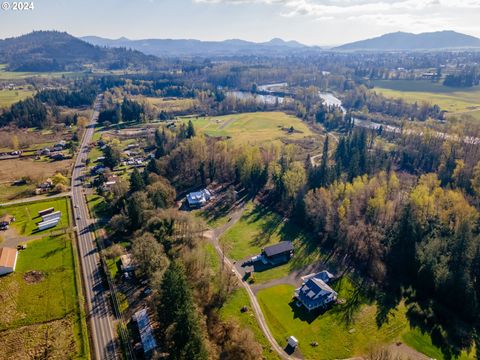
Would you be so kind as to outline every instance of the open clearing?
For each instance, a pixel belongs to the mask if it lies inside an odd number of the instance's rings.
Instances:
[[[416,102],[420,103],[424,101],[433,104],[439,105],[441,109],[447,110],[452,115],[457,115],[468,114],[480,120],[480,86],[469,88],[453,88],[444,86],[440,83],[433,83],[429,81],[388,80],[374,81],[375,88],[373,90],[388,97],[397,98],[401,98],[409,102]]]
[[[71,358],[87,358],[86,325],[78,300],[78,294],[73,247],[69,236],[61,236],[47,237],[29,242],[27,249],[20,252],[16,268],[16,272],[0,278],[0,297],[2,305],[2,316],[0,320],[0,353],[0,359],[17,359],[50,358],[62,359]],[[40,276],[31,276],[34,270]]]
[[[294,287],[289,285],[279,285],[259,291],[257,296],[270,329],[281,346],[285,346],[287,336],[294,335],[299,340],[301,353],[306,359],[323,360],[346,358],[357,356],[367,353],[372,347],[391,344],[400,341],[427,355],[437,359],[443,359],[442,353],[432,344],[429,336],[422,334],[416,329],[411,330],[406,315],[406,306],[402,304],[389,314],[388,321],[383,322],[379,328],[376,321],[377,309],[377,304],[367,304],[348,278],[344,277],[333,286],[339,294],[339,298],[346,299],[346,304],[338,305],[324,312],[310,312],[298,307],[292,299]],[[460,359],[474,359],[463,354]],[[318,347],[311,346],[311,342],[318,342]]]
[[[33,92],[28,90],[0,90],[0,107],[7,107],[13,104],[14,103],[24,99],[33,95]]]
[[[265,246],[273,244],[283,240],[288,240],[294,242],[295,252],[295,256],[286,264],[255,273],[255,282],[260,283],[288,275],[293,270],[298,269],[316,262],[320,260],[321,256],[320,252],[316,246],[300,228],[291,222],[285,222],[281,216],[261,205],[256,205],[251,202],[246,205],[245,211],[239,221],[224,233],[220,240],[228,256],[235,260],[240,260],[260,253]]]
[[[11,225],[20,233],[18,234],[28,236],[32,235],[49,233],[51,231],[55,231],[68,228],[70,223],[70,210],[67,198],[57,198],[50,200],[21,204],[4,207],[0,207],[0,214],[8,214],[14,216],[17,220]],[[36,231],[37,227],[37,223],[41,221],[41,217],[38,216],[38,211],[49,208],[54,207],[56,211],[61,211],[62,215],[60,221],[56,227],[39,232]]]
[[[33,158],[15,158],[17,159],[1,160],[0,163],[0,182],[6,182],[11,181],[25,177],[29,177],[32,179],[36,179],[43,180],[48,177],[53,176],[56,172],[69,173],[73,163],[72,159],[57,161],[34,160]]]
[[[228,299],[220,311],[220,315],[222,319],[227,320],[234,321],[241,326],[250,330],[254,335],[258,343],[262,346],[264,359],[269,360],[276,360],[280,358],[275,351],[271,350],[271,347],[268,341],[265,337],[258,324],[255,316],[251,308],[249,299],[245,289],[239,287]],[[242,306],[247,306],[248,310],[245,312],[241,312]]]
[[[157,111],[176,112],[180,112],[188,110],[195,110],[195,107],[200,105],[199,101],[195,99],[181,98],[173,98],[169,97],[165,98],[157,97],[150,97],[136,96],[135,99],[139,101],[146,101],[150,104],[155,107]]]
[[[229,115],[216,117],[198,118],[191,118],[196,129],[201,132],[213,137],[230,137],[235,143],[239,144],[264,145],[270,142],[285,140],[298,141],[316,136],[306,124],[296,117],[280,112],[258,112],[254,113],[246,113]],[[287,131],[292,127],[296,130],[291,133]]]
[[[0,80],[8,80],[23,79],[33,77],[47,78],[52,77],[72,76],[77,75],[77,76],[81,73],[65,72],[13,72],[6,70],[6,64],[0,64]]]

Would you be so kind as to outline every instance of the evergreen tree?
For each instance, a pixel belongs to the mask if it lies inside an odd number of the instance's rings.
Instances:
[[[158,304],[158,318],[163,329],[168,329],[162,335],[162,340],[169,359],[181,360],[194,359],[202,360],[207,358],[207,353],[203,341],[198,318],[193,302],[191,292],[186,279],[184,268],[177,261],[172,261],[169,266],[164,275],[160,290],[160,298]]]
[[[186,138],[191,138],[195,136],[196,134],[195,129],[191,120],[189,120],[187,129],[186,130]]]
[[[143,190],[145,187],[145,183],[143,178],[137,168],[135,168],[132,173],[130,177],[130,190],[132,193]]]

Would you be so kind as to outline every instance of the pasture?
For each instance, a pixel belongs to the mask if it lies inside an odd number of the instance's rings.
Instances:
[[[73,161],[72,159],[68,159],[59,161],[54,161],[36,160],[32,157],[22,157],[24,158],[19,158],[4,160],[0,160],[0,183],[9,182],[26,177],[36,181],[42,181],[58,172],[65,174],[69,173],[71,169]]]
[[[86,326],[85,319],[78,301],[79,291],[75,268],[74,250],[69,236],[63,236],[46,237],[28,243],[27,249],[20,252],[15,273],[0,278],[0,297],[2,301],[2,315],[0,322],[0,359],[30,359],[34,357],[60,358],[64,359],[68,358],[83,359],[88,358],[88,344],[86,340]]]
[[[437,104],[441,109],[449,111],[449,115],[461,116],[462,114],[474,116],[473,117],[480,120],[480,86],[469,88],[453,88],[444,86],[440,83],[433,83],[429,81],[388,80],[379,80],[373,82],[375,86],[373,90],[388,97],[395,98],[401,98],[408,102],[428,102],[432,104]]]
[[[37,234],[48,233],[53,230],[65,229],[70,226],[70,206],[68,198],[56,198],[50,200],[19,204],[8,206],[0,207],[0,214],[8,214],[14,216],[17,220],[11,225],[17,230],[19,234],[28,236]],[[38,211],[49,208],[54,207],[56,211],[61,211],[62,215],[58,225],[54,228],[48,229],[41,232],[37,232],[37,223],[41,221],[41,217],[38,216]]]
[[[199,101],[195,99],[181,98],[175,98],[167,97],[169,98],[155,97],[146,97],[138,96],[134,98],[139,101],[145,101],[154,107],[157,111],[174,112],[179,112],[196,109],[194,108],[200,105]]]
[[[79,73],[67,72],[14,72],[6,70],[7,64],[0,64],[0,80],[15,80],[29,78],[34,77],[45,78],[80,75]]]
[[[264,145],[274,142],[287,141],[300,141],[305,139],[314,137],[315,135],[306,124],[296,117],[280,112],[258,112],[254,113],[243,113],[216,117],[196,118],[191,118],[196,130],[209,136],[214,137],[229,137],[235,144]],[[294,131],[289,131],[292,127]]]
[[[24,99],[33,95],[33,91],[27,90],[22,90],[24,89],[20,90],[0,90],[0,108],[4,107],[8,107],[14,103]]]

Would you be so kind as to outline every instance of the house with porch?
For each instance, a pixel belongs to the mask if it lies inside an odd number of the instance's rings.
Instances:
[[[305,277],[301,286],[295,290],[294,296],[298,301],[299,306],[303,305],[309,311],[319,308],[325,308],[330,304],[336,301],[338,293],[331,288],[328,284],[334,276],[327,271],[324,271]]]

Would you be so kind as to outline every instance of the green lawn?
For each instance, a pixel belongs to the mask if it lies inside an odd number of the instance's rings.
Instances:
[[[293,116],[280,112],[257,112],[255,113],[246,113],[215,117],[199,118],[189,118],[193,123],[197,131],[216,137],[231,137],[236,144],[255,144],[264,145],[269,142],[279,141],[281,139],[300,140],[314,135],[307,125],[299,119]],[[293,127],[298,131],[290,134],[283,129]]]
[[[208,242],[205,242],[204,245],[205,252],[208,260],[208,263],[210,267],[214,273],[218,273],[219,270],[221,265],[221,261],[217,252],[212,244]]]
[[[87,204],[91,213],[93,217],[101,218],[108,214],[108,206],[105,201],[105,198],[99,195],[94,194],[92,195],[88,195],[86,196],[87,200]]]
[[[255,278],[256,282],[262,282],[287,275],[291,270],[300,268],[316,261],[320,260],[321,256],[320,252],[312,239],[301,229],[291,222],[285,222],[280,215],[261,205],[255,205],[252,201],[246,205],[244,213],[238,222],[227,231],[220,239],[229,257],[235,260],[240,260],[258,254],[266,245],[270,245],[283,240],[288,240],[294,242],[295,254],[288,264],[269,269],[265,271],[255,273]]]
[[[362,355],[368,352],[372,347],[391,344],[400,340],[420,352],[437,359],[444,359],[441,351],[433,345],[428,334],[423,334],[417,329],[410,328],[406,313],[406,306],[402,303],[389,313],[386,321],[379,328],[376,317],[378,310],[376,303],[369,303],[355,288],[353,284],[348,278],[344,277],[332,287],[339,293],[339,297],[346,300],[346,304],[336,305],[323,313],[319,311],[310,313],[303,308],[298,308],[293,298],[294,287],[290,285],[279,285],[258,291],[257,297],[270,329],[281,346],[286,346],[286,337],[293,335],[299,340],[300,350],[306,359],[323,360],[346,358]],[[464,354],[460,359],[474,359]],[[317,342],[319,346],[315,347],[310,346],[311,342]]]
[[[266,360],[275,360],[280,358],[274,351],[270,349],[270,345],[268,341],[265,337],[258,324],[254,314],[251,308],[248,296],[244,288],[238,288],[229,298],[220,311],[220,315],[223,320],[231,320],[236,322],[241,326],[247,328],[252,331],[257,341],[263,348],[263,355]],[[243,313],[239,310],[244,306],[248,306],[249,310]]]
[[[476,118],[480,119],[480,86],[469,88],[454,88],[446,87],[438,83],[433,83],[429,81],[388,80],[374,81],[375,91],[389,97],[402,98],[409,102],[416,102],[420,103],[424,101],[439,105],[441,109],[446,110],[453,115],[469,114]]]
[[[33,95],[33,91],[27,90],[0,90],[0,107],[7,107],[13,104],[14,103],[24,99]]]
[[[4,207],[0,207],[0,214],[8,214],[14,216],[17,220],[12,224],[19,232],[22,235],[33,235],[47,233],[53,230],[63,229],[69,227],[70,223],[70,206],[68,198],[54,198],[54,199],[42,201],[20,204]],[[56,227],[45,230],[41,232],[37,232],[37,223],[41,221],[41,217],[38,216],[38,211],[49,208],[54,207],[56,211],[61,211],[62,215],[59,223]]]
[[[85,330],[86,326],[78,300],[78,292],[75,269],[74,253],[70,237],[63,235],[61,236],[47,237],[27,243],[27,250],[20,251],[15,272],[0,279],[0,297],[2,301],[2,317],[0,317],[0,331],[6,331],[6,334],[12,335],[16,331],[16,336],[21,337],[28,334],[23,327],[34,326],[42,326],[52,322],[52,326],[63,334],[51,334],[52,340],[51,346],[66,347],[60,350],[69,352],[69,358],[88,358]],[[41,272],[43,278],[36,282],[29,283],[24,279],[24,275],[33,270]],[[45,344],[45,337],[39,345],[27,341],[28,346],[42,348]],[[61,339],[54,340],[56,336],[66,337]]]

